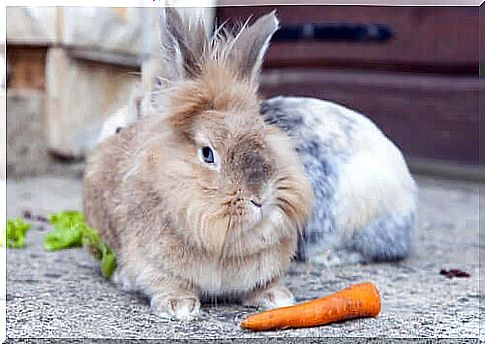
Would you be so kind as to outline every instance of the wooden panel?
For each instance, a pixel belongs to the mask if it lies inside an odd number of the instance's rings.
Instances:
[[[28,176],[45,173],[47,171],[49,162],[48,158],[46,141],[43,134],[44,104],[45,100],[43,92],[37,90],[15,89],[9,89],[7,93],[7,118],[6,122],[7,156],[6,164],[7,170],[7,176],[12,177]]]
[[[7,52],[8,76],[8,87],[11,88],[34,89],[43,90],[45,86],[45,62],[47,49],[43,47],[37,47],[17,46],[7,45]]]
[[[125,105],[134,87],[139,80],[139,70],[137,69],[98,63],[73,58],[66,50],[59,48],[50,48],[47,56],[46,117],[47,136],[49,149],[57,155],[72,158],[80,157],[95,141],[105,119]]]
[[[482,5],[480,8],[480,44],[480,78],[482,79],[482,83],[480,89],[480,98],[479,115],[481,119],[479,129],[482,134],[482,136],[485,132],[485,88],[483,84],[483,80],[485,71],[485,44],[482,43],[485,42],[485,6]],[[485,150],[482,145],[482,148],[480,151],[480,163],[482,166],[485,165]],[[483,136],[482,137],[482,143],[483,145]]]
[[[226,19],[245,20],[251,15],[256,17],[275,8],[281,21],[281,25],[292,23],[348,23],[383,24],[388,25],[395,34],[393,39],[386,43],[376,43],[362,42],[358,43],[318,41],[302,41],[286,43],[273,43],[269,50],[266,66],[272,67],[293,66],[352,66],[368,68],[420,71],[428,71],[438,70],[444,73],[478,73],[478,67],[479,9],[470,7],[400,7],[366,6],[282,6],[276,7],[263,6],[259,7],[223,7],[218,9],[217,15],[220,23]]]
[[[286,95],[316,97],[333,101],[365,113],[369,117],[408,154],[412,156],[459,161],[474,164],[478,164],[479,123],[478,119],[479,85],[478,78],[469,77],[421,76],[392,73],[348,72],[341,72],[321,70],[295,70],[268,71],[264,74],[262,82],[262,92],[265,96]]]
[[[11,6],[6,7],[6,39],[9,44],[32,45],[51,45],[59,43],[59,34],[58,30],[59,26],[58,19],[62,11],[62,7],[53,7],[33,6],[29,7]]]

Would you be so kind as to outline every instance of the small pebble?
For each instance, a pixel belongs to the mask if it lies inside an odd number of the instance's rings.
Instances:
[[[27,219],[31,219],[32,217],[32,212],[29,210],[25,210],[22,215],[23,217],[23,218]]]
[[[31,210],[25,210],[24,212],[23,210],[22,217],[25,219],[32,220],[34,221],[47,223],[48,221],[48,220],[45,216],[39,215],[34,215]]]
[[[37,215],[36,217],[35,215],[35,220],[39,222],[42,222],[47,223],[48,221],[49,220],[45,217],[41,215]]]

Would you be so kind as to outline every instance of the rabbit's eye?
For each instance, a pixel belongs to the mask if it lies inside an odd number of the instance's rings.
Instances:
[[[201,150],[202,152],[202,156],[205,163],[212,164],[214,163],[214,156],[213,152],[211,148],[207,146],[203,146]]]
[[[198,157],[201,163],[205,164],[209,169],[213,169],[214,170],[219,171],[220,165],[220,159],[217,152],[211,147],[207,145],[208,146],[199,146],[198,151]]]

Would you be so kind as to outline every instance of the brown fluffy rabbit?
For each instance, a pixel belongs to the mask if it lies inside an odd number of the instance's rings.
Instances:
[[[235,35],[219,30],[212,39],[208,39],[202,20],[195,22],[183,16],[174,9],[167,8],[162,16],[162,35],[169,43],[161,48],[166,68],[160,94],[166,104],[161,114],[143,119],[100,143],[89,157],[84,180],[84,210],[87,221],[115,251],[118,265],[115,277],[128,289],[143,291],[150,298],[153,311],[160,316],[186,320],[198,317],[201,298],[236,298],[245,304],[268,308],[290,304],[294,301],[291,293],[280,280],[296,250],[298,231],[304,224],[312,206],[312,190],[290,140],[278,128],[265,124],[259,113],[260,100],[257,94],[259,69],[270,38],[279,25],[273,13],[262,17],[249,27],[243,26]]]

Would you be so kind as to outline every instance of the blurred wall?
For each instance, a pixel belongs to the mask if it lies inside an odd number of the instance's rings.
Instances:
[[[50,7],[8,7],[7,12],[7,62],[9,70],[7,100],[7,173],[10,177],[48,173],[52,155],[69,160],[82,158],[95,141],[104,120],[126,104],[129,97],[140,80],[140,71],[159,47],[159,8]],[[213,18],[213,8],[202,9],[207,17]],[[206,0],[201,3],[212,3]]]
[[[385,24],[393,31],[393,38],[382,42],[306,38],[296,40],[277,34],[270,47],[262,80],[262,91],[265,96],[280,95],[312,96],[344,104],[369,116],[402,148],[415,169],[425,171],[435,160],[438,164],[429,171],[436,173],[455,168],[462,163],[477,165],[478,147],[478,60],[475,43],[478,31],[477,14],[474,8],[319,6],[289,6],[277,8],[282,28],[292,31],[291,25],[322,24]],[[104,119],[123,106],[140,78],[140,70],[146,67],[159,45],[158,8],[10,7],[7,11],[7,60],[9,73],[7,101],[7,148],[8,152],[7,171],[12,176],[46,173],[52,164],[51,155],[71,161],[82,158],[94,141]],[[222,7],[205,9],[205,15],[211,18],[217,17],[219,22],[247,19],[272,10],[274,6]],[[215,4],[215,0],[203,0],[200,5]]]
[[[3,109],[5,109],[6,103],[6,94],[5,90],[6,82],[6,64],[4,52],[6,47],[3,45],[1,46],[0,59],[0,104],[2,119],[6,119],[6,114]],[[2,147],[2,151],[0,154],[0,166],[2,166],[0,170],[0,180],[5,178],[3,166],[7,166],[6,165],[6,149],[4,154]],[[6,142],[6,130],[5,126],[6,124],[6,120],[2,120],[0,123],[0,138],[1,142]]]

